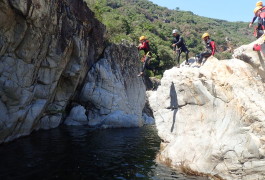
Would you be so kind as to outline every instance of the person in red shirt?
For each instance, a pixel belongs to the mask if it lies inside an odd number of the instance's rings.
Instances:
[[[141,60],[143,63],[142,71],[138,74],[138,76],[142,76],[147,65],[150,62],[151,58],[151,54],[150,49],[149,42],[145,36],[141,36],[139,39],[140,44],[138,45],[138,49],[139,51],[142,50],[144,51],[144,55],[141,59]]]
[[[199,58],[198,59],[199,66],[200,65],[201,65],[203,58],[207,58],[211,56],[215,56],[214,55],[216,51],[216,46],[214,41],[210,39],[210,37],[209,33],[205,33],[202,35],[202,39],[204,40],[206,47],[206,51],[201,53],[195,57]]]

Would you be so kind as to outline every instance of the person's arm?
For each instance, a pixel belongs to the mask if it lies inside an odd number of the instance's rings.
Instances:
[[[176,44],[175,37],[172,41],[173,52],[175,53],[176,49],[176,45],[175,42]]]
[[[252,21],[249,25],[249,27],[251,27],[257,18],[257,16],[253,17]]]
[[[141,50],[143,45],[143,43],[139,43],[138,48],[137,46],[138,50]]]
[[[183,38],[180,36],[178,41],[175,43],[177,47],[179,45],[183,42]]]
[[[141,50],[148,49],[148,47],[147,42],[143,42],[139,47],[138,45],[138,49]]]
[[[212,51],[211,55],[213,56],[215,53],[216,49],[215,42],[213,41],[211,41],[210,44]]]

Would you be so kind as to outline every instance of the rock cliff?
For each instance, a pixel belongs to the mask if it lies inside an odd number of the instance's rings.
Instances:
[[[136,61],[137,53],[136,49],[126,45],[105,47],[105,27],[96,19],[94,15],[82,0],[53,0],[49,1],[35,0],[1,0],[0,5],[0,119],[0,143],[10,141],[18,137],[30,134],[33,130],[54,128],[61,124],[68,113],[68,109],[71,110],[70,117],[75,117],[76,111],[80,120],[77,124],[88,124],[92,126],[101,126],[105,123],[106,127],[133,126],[139,126],[143,124],[141,112],[145,99],[145,88],[141,79],[133,75],[139,73],[140,63]],[[74,124],[74,120],[68,119],[68,124]],[[120,119],[127,118],[126,125]],[[134,49],[131,55],[129,49]],[[106,47],[104,58],[103,53]],[[128,120],[133,117],[132,121]]]
[[[121,45],[112,45],[106,48],[104,55],[91,69],[88,73],[85,83],[80,92],[77,93],[76,102],[79,102],[72,108],[70,116],[66,119],[65,123],[69,125],[88,125],[92,127],[102,127],[106,128],[119,127],[138,127],[144,124],[144,119],[148,121],[148,118],[144,118],[147,116],[142,116],[142,112],[145,104],[145,86],[141,77],[137,77],[140,68],[139,64],[138,50],[133,46],[125,43]]]
[[[243,46],[235,50],[234,55],[234,59],[219,61],[213,57],[208,59],[204,65],[200,68],[183,67],[181,68],[173,68],[165,72],[161,81],[161,85],[157,91],[149,92],[149,101],[154,114],[159,135],[164,141],[162,150],[158,157],[161,161],[168,163],[172,166],[178,168],[183,167],[190,170],[229,180],[256,180],[265,178],[265,88],[264,63],[265,57],[261,54],[252,50],[253,44],[262,41],[260,40],[248,45]]]

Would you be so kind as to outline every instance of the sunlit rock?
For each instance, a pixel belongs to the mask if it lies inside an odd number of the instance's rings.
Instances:
[[[219,61],[215,58],[211,56],[201,68],[182,67],[178,68],[175,67],[165,72],[157,91],[149,92],[149,102],[153,111],[159,135],[163,140],[164,147],[158,157],[162,161],[176,167],[185,166],[195,171],[214,176],[218,175],[227,180],[233,180],[237,179],[248,180],[264,179],[265,175],[264,157],[265,144],[264,140],[265,136],[265,99],[265,87],[261,77],[260,71],[264,70],[261,66],[259,70],[251,65],[239,59],[223,60]],[[246,53],[243,49],[241,53],[245,53],[253,58],[257,56],[257,52]],[[236,56],[241,57],[240,52]],[[251,47],[250,44],[247,49]]]

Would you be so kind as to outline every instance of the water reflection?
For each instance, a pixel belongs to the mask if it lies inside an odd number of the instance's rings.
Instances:
[[[76,180],[111,180],[115,179],[120,180],[134,180],[138,179],[149,180],[171,180],[175,179],[182,180],[198,180],[201,178],[195,177],[187,177],[177,173],[170,169],[156,163],[154,159],[159,149],[160,144],[160,140],[154,127],[150,126],[141,128],[123,129],[117,129],[97,130],[89,129],[85,127],[69,127],[63,126],[59,128],[47,131],[40,131],[32,134],[31,136],[19,139],[14,142],[6,144],[0,146],[0,157],[1,161],[0,168],[0,180],[26,180],[30,179],[47,180],[51,179]]]

